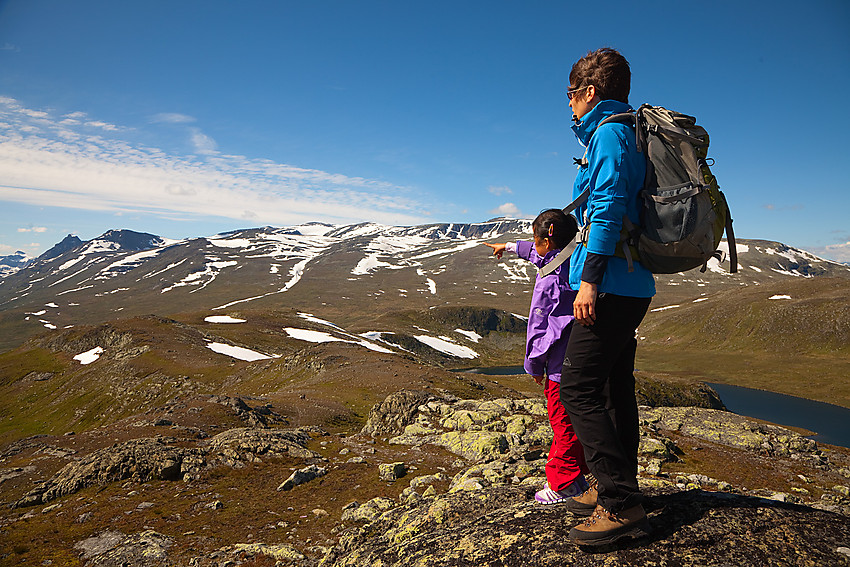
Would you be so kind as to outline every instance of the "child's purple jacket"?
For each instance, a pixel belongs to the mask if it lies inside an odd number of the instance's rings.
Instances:
[[[573,304],[576,294],[569,286],[569,263],[564,263],[547,276],[543,277],[537,276],[533,292],[528,322],[526,352],[524,360],[524,368],[529,375],[546,376],[551,380],[559,383],[570,330],[569,326],[573,320]],[[519,240],[516,244],[517,255],[533,263],[539,268],[550,262],[560,250],[549,251],[542,259],[537,253],[532,242]]]

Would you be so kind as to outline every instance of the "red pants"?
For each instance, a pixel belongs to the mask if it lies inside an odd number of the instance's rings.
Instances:
[[[585,462],[584,451],[575,433],[571,422],[560,400],[560,383],[546,379],[545,392],[549,419],[554,435],[545,469],[549,487],[556,491],[564,489],[582,473],[588,472],[588,468]]]

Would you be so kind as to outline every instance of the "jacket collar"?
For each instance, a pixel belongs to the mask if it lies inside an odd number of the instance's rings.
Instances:
[[[546,264],[547,264],[557,256],[561,251],[561,249],[553,249],[546,253],[546,254],[543,259],[544,266]]]
[[[602,120],[614,114],[629,112],[633,112],[632,107],[628,104],[613,100],[604,100],[600,102],[583,117],[580,123],[572,125],[572,128],[582,145],[587,147],[593,134]]]

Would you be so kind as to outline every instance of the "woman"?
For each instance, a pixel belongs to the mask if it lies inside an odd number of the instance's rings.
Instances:
[[[575,324],[570,336],[561,378],[560,397],[583,447],[588,467],[597,481],[597,486],[568,502],[569,509],[580,515],[589,515],[588,519],[570,531],[570,541],[584,545],[609,544],[621,538],[642,535],[647,523],[637,482],[638,417],[633,372],[636,346],[635,331],[646,313],[655,290],[653,275],[637,262],[630,272],[626,259],[614,256],[625,215],[638,224],[638,193],[642,187],[646,168],[644,155],[637,152],[634,127],[618,122],[598,125],[607,116],[629,111],[630,70],[627,60],[614,49],[604,48],[588,54],[575,63],[570,74],[570,87],[567,94],[575,123],[573,129],[581,144],[587,148],[585,164],[581,166],[574,185],[574,198],[589,188],[588,200],[575,211],[582,229],[583,245],[577,246],[571,258],[570,286],[577,291],[574,307]]]

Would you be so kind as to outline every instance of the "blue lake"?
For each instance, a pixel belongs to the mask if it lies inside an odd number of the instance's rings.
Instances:
[[[832,404],[761,390],[725,384],[706,383],[716,391],[730,412],[771,422],[780,425],[798,427],[817,433],[810,437],[818,442],[850,448],[850,409]],[[489,375],[513,375],[525,373],[522,366],[469,368],[467,372]]]
[[[835,405],[767,391],[724,384],[708,383],[718,393],[728,410],[737,414],[756,418],[782,425],[799,427],[818,433],[810,437],[816,441],[850,448],[850,409]]]

